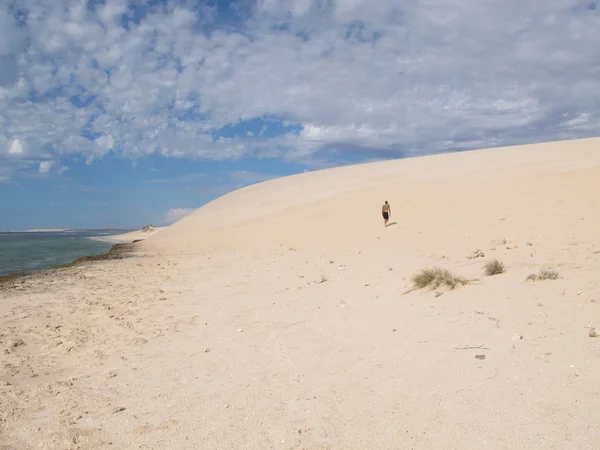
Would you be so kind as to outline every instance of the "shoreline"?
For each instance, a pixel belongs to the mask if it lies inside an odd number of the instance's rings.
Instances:
[[[112,247],[105,252],[97,254],[90,254],[81,256],[69,262],[48,267],[21,272],[17,272],[5,274],[0,274],[0,289],[6,283],[43,272],[74,266],[85,262],[89,262],[113,259],[121,259],[116,256],[126,246],[140,242],[164,229],[166,227],[153,227],[149,229],[142,229],[114,235],[98,236],[81,236],[85,239],[100,242],[107,244],[113,244]],[[44,230],[43,233],[49,233],[78,232],[75,230],[56,230],[50,231]],[[38,231],[17,231],[13,232],[5,232],[18,234],[23,233],[37,233]]]
[[[99,261],[103,261],[126,258],[127,253],[133,252],[133,245],[138,241],[129,243],[116,243],[107,251],[103,253],[93,255],[86,255],[75,259],[70,262],[53,266],[43,269],[33,270],[25,272],[18,272],[4,275],[0,275],[0,290],[9,289],[16,286],[6,286],[8,283],[15,282],[24,278],[33,277],[40,275],[46,276],[55,271],[81,265],[81,264]]]

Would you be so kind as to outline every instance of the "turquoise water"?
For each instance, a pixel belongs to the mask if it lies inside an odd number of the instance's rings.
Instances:
[[[22,272],[26,272],[44,269],[57,265],[71,262],[79,257],[104,253],[110,249],[113,244],[89,239],[93,236],[105,235],[111,233],[76,232],[54,233],[0,233],[0,275]]]

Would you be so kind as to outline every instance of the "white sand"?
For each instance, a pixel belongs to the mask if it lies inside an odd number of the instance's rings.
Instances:
[[[135,241],[144,240],[153,235],[161,231],[167,227],[154,227],[147,229],[142,229],[117,235],[99,236],[91,238],[92,239],[100,241],[118,243],[131,243]]]
[[[584,140],[436,156],[334,169],[274,180],[226,195],[135,246],[135,257],[80,266],[0,289],[0,351],[5,349],[0,370],[0,449],[487,449],[600,449],[600,338],[589,337],[589,325],[600,325],[600,139]],[[453,290],[411,291],[411,276],[425,266],[439,265],[476,281]],[[482,266],[494,257],[506,264],[506,273],[487,278]],[[544,267],[559,271],[558,280],[524,281]],[[379,211],[384,200],[391,202],[394,224],[385,229]],[[484,258],[467,258],[477,248],[486,253]]]

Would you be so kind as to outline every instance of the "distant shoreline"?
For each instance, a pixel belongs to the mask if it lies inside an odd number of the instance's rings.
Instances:
[[[31,270],[23,272],[10,273],[5,275],[0,275],[0,290],[8,288],[11,286],[6,286],[7,283],[15,282],[25,277],[38,276],[46,276],[57,270],[73,267],[86,262],[101,261],[115,259],[123,259],[127,253],[132,251],[134,243],[116,243],[106,252],[94,255],[88,255],[77,258],[68,263],[60,264],[43,269]]]
[[[71,232],[75,230],[67,229],[28,229],[26,230],[0,230],[0,232],[5,233],[58,233]]]
[[[30,276],[62,268],[74,266],[83,262],[112,259],[119,259],[123,253],[123,249],[129,249],[133,245],[163,230],[166,227],[155,227],[149,226],[142,229],[132,231],[113,229],[87,230],[42,230],[0,231],[0,234],[30,234],[41,233],[58,234],[67,232],[72,233],[89,233],[89,236],[80,236],[90,240],[102,242],[107,244],[112,243],[112,247],[106,253],[84,255],[67,263],[49,267],[20,272],[16,272],[0,275],[0,288],[6,283]],[[98,233],[105,233],[102,236]]]
[[[164,227],[153,227],[149,226],[139,230],[129,231],[125,230],[113,229],[82,230],[64,229],[47,229],[0,231],[0,235],[17,235],[21,234],[34,235],[59,235],[66,233],[77,235],[88,240],[100,242],[107,244],[113,244],[109,250],[103,253],[97,254],[92,253],[75,258],[69,262],[47,267],[15,272],[0,274],[0,288],[5,288],[7,283],[14,282],[25,277],[34,276],[38,274],[50,272],[54,270],[73,266],[85,262],[122,258],[123,250],[131,248],[132,245],[162,230]]]
[[[110,233],[115,234],[126,233],[131,232],[136,230],[124,229],[116,229],[109,228],[105,229],[38,229],[16,230],[0,230],[0,233],[8,234],[33,233]]]

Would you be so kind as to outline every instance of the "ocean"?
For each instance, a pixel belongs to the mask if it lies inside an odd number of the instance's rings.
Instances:
[[[108,251],[115,244],[90,239],[90,237],[123,233],[123,231],[104,230],[100,231],[71,231],[58,233],[54,232],[29,232],[25,233],[5,232],[0,232],[0,276],[14,273],[35,271],[45,269],[54,266],[71,262],[79,257],[104,253]]]

